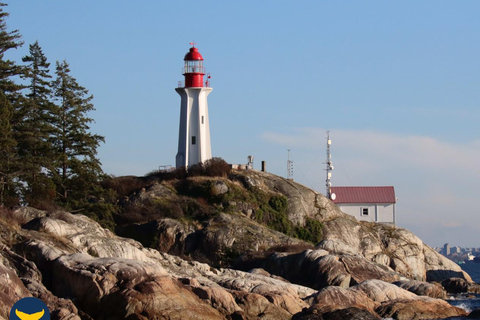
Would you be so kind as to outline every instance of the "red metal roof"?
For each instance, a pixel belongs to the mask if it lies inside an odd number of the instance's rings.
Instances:
[[[396,203],[395,192],[393,186],[383,186],[361,187],[335,187],[331,186],[331,192],[336,194],[336,198],[332,201],[335,203]]]
[[[197,48],[195,47],[191,47],[188,53],[185,55],[184,60],[204,60],[202,56],[199,52]]]

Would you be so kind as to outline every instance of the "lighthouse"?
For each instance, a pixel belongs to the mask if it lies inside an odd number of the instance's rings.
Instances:
[[[184,87],[180,86],[174,90],[181,96],[179,129],[178,152],[176,156],[176,168],[187,167],[198,163],[202,163],[211,158],[211,150],[210,133],[208,111],[207,97],[212,90],[207,80],[204,87],[204,79],[205,71],[203,65],[204,59],[193,42],[192,46],[184,58],[184,66],[183,70],[184,80]]]

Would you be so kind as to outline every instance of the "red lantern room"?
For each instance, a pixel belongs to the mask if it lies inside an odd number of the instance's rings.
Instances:
[[[185,77],[185,87],[203,87],[203,77],[205,73],[203,65],[203,56],[199,53],[198,49],[194,47],[195,43],[191,43],[192,46],[187,54],[186,54],[184,59],[185,63],[183,73]]]

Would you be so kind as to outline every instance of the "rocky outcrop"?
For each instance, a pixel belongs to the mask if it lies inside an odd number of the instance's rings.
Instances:
[[[318,245],[318,249],[324,249],[334,254],[342,254],[361,255],[369,260],[389,267],[398,273],[413,280],[428,281],[439,281],[453,277],[461,277],[472,283],[470,276],[461,270],[458,265],[436,252],[425,244],[416,236],[407,230],[389,225],[361,222],[350,216],[343,213],[330,201],[323,195],[296,183],[271,174],[248,171],[245,179],[248,185],[267,188],[281,193],[288,197],[288,213],[291,220],[302,224],[307,217],[318,219],[324,223],[324,240]]]
[[[272,175],[251,170],[235,176],[236,182],[218,179],[211,183],[203,177],[215,197],[223,200],[215,203],[214,212],[203,220],[178,220],[167,218],[147,220],[137,224],[124,224],[121,234],[138,237],[140,241],[120,237],[85,216],[61,212],[46,212],[24,208],[16,212],[16,221],[22,221],[22,229],[0,219],[0,296],[0,316],[4,315],[18,298],[30,295],[36,296],[47,302],[53,319],[91,319],[110,318],[149,319],[159,317],[174,319],[292,319],[335,319],[342,316],[354,319],[392,318],[399,319],[424,319],[441,316],[457,316],[465,313],[439,299],[445,293],[439,286],[423,282],[427,280],[444,280],[455,276],[467,285],[467,290],[474,288],[469,277],[455,264],[435,252],[407,230],[391,226],[360,222],[342,212],[321,194],[288,180]],[[260,205],[248,205],[246,194],[233,202],[228,194],[234,192],[264,192],[282,199],[288,198],[286,213],[296,228],[314,219],[323,223],[323,239],[314,250],[304,250],[297,253],[262,251],[275,246],[304,245],[303,241],[295,239],[257,223],[254,216],[261,211]],[[170,185],[156,184],[125,200],[132,207],[151,201],[168,201],[181,198]],[[219,267],[226,261],[246,251],[252,256],[250,263],[258,268],[249,272]],[[216,266],[191,260],[196,257],[219,262]],[[174,252],[183,255],[186,259],[160,251]]]
[[[187,288],[179,281],[169,276],[167,272],[157,264],[121,258],[93,258],[86,254],[62,255],[52,262],[53,270],[56,275],[54,279],[52,290],[57,295],[74,297],[78,307],[95,319],[106,318],[127,318],[133,315],[142,319],[151,319],[160,314],[164,317],[170,319],[192,319],[196,317],[208,319],[223,319],[221,313],[200,300],[197,295]]]
[[[183,223],[177,220],[165,218],[151,221],[147,223],[128,225],[118,229],[119,235],[136,239],[146,246],[168,253],[180,255],[190,256],[199,260],[205,259],[213,264],[221,266],[230,263],[232,259],[244,252],[262,250],[281,244],[295,245],[300,244],[305,244],[305,242],[265,227],[259,224],[242,214],[236,213],[220,213],[211,219],[201,224]]]
[[[378,279],[390,282],[399,279],[400,275],[387,267],[370,261],[360,255],[342,254],[331,254],[327,251],[322,249],[316,250],[307,250],[300,253],[289,254],[287,253],[276,253],[269,256],[265,259],[258,259],[257,266],[262,268],[273,274],[278,275],[292,282],[298,283],[316,289],[321,289],[328,286],[338,286],[346,288],[370,279]]]
[[[364,293],[373,301],[378,304],[386,301],[390,301],[400,299],[405,299],[412,300],[418,297],[414,294],[390,283],[385,282],[380,280],[369,280],[361,283],[351,288],[353,289],[351,290],[360,291]]]
[[[356,290],[347,289],[339,287],[332,286],[320,290],[315,296],[313,305],[310,309],[314,310],[318,310],[319,313],[351,307],[353,307],[367,310],[373,313],[376,306],[373,300],[370,298],[363,292]]]
[[[241,173],[237,173],[237,179],[241,180],[247,188],[252,189],[258,188],[267,191],[271,191],[280,193],[284,195],[288,198],[288,206],[287,211],[289,219],[295,224],[304,225],[307,217],[323,221],[327,221],[335,218],[348,216],[339,210],[337,206],[335,205],[323,195],[309,188],[302,185],[275,175],[263,172],[251,170],[248,170]]]
[[[451,279],[446,279],[441,282],[441,284],[445,289],[448,293],[456,294],[459,293],[467,293],[465,292],[474,293],[480,293],[480,285],[478,284],[469,282],[464,279],[460,278],[449,278]]]
[[[465,316],[468,314],[463,309],[452,306],[445,301],[440,299],[436,299],[428,297],[419,297],[416,299],[388,301],[381,304],[375,311],[384,318],[391,318],[401,320],[439,319]]]
[[[350,218],[338,218],[325,222],[324,239],[317,247],[334,253],[360,254],[368,260],[383,264],[398,273],[413,280],[428,281],[440,281],[454,276],[463,278],[470,282],[472,281],[469,275],[462,271],[458,265],[442,256],[426,245],[417,237],[407,230],[388,225],[360,222]]]
[[[35,264],[16,254],[3,245],[0,245],[0,317],[7,319],[9,316],[10,310],[14,303],[22,298],[32,296],[40,299],[45,302],[50,311],[52,319],[76,320],[80,320],[79,313],[83,319],[89,319],[89,317],[78,310],[70,299],[59,298],[47,289],[42,282],[42,275]]]
[[[423,281],[440,281],[454,277],[462,278],[471,283],[471,278],[456,264],[434,251],[408,230],[389,225],[364,222],[358,221],[353,217],[341,212],[332,202],[323,195],[295,182],[268,173],[251,170],[233,172],[232,180],[213,178],[210,182],[205,178],[198,183],[208,185],[209,194],[214,198],[220,195],[228,199],[236,193],[248,192],[255,193],[257,189],[267,194],[280,194],[288,198],[286,213],[293,225],[305,225],[308,219],[314,219],[323,223],[323,239],[317,247],[335,255],[363,256],[367,260],[386,267],[409,279]],[[166,252],[189,255],[195,258],[203,256],[219,265],[227,265],[232,262],[229,258],[248,250],[260,250],[284,243],[300,243],[299,239],[293,239],[257,224],[254,220],[256,205],[237,200],[219,204],[228,206],[229,210],[237,211],[228,214],[222,213],[200,224],[194,225],[166,219],[148,222],[138,225],[130,225],[119,230],[123,236],[134,236],[144,244]],[[139,204],[151,201],[178,201],[176,193],[169,187],[162,184],[155,185],[138,193],[131,201],[131,205]],[[238,181],[242,183],[245,190],[239,191]]]
[[[370,312],[364,309],[360,309],[355,307],[348,307],[350,308],[328,311],[321,313],[315,309],[311,311],[306,311],[296,315],[291,319],[295,320],[346,320],[344,319],[353,320],[380,320],[381,318],[377,315]]]
[[[422,296],[426,296],[434,298],[447,299],[447,293],[445,289],[440,284],[436,283],[431,283],[414,280],[401,280],[393,283],[403,289],[407,290],[417,295]]]
[[[442,299],[438,299],[422,296],[418,296],[395,285],[378,280],[369,280],[349,288],[344,288],[332,286],[323,289],[314,295],[314,299],[311,307],[296,315],[293,319],[324,319],[326,313],[350,308],[365,310],[365,313],[359,313],[358,317],[366,315],[367,319],[379,316],[383,318],[404,319],[421,319],[444,318],[454,316],[462,316],[466,314],[464,310],[450,305]]]
[[[303,299],[315,292],[311,289],[292,284],[266,275],[254,274],[228,269],[214,269],[208,265],[192,261],[188,262],[180,258],[145,248],[133,240],[118,237],[84,216],[65,213],[55,213],[34,219],[25,225],[25,230],[21,232],[25,238],[33,237],[15,245],[15,250],[28,258],[39,266],[39,274],[45,275],[43,281],[55,296],[73,298],[76,306],[86,317],[97,318],[122,318],[149,319],[160,313],[171,319],[194,319],[198,317],[209,319],[223,319],[228,316],[234,315],[249,319],[256,319],[262,314],[266,318],[289,319],[296,313],[308,306]],[[30,294],[29,290],[19,285],[19,296]]]

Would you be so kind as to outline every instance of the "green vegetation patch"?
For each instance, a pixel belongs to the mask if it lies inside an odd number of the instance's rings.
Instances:
[[[294,235],[298,238],[316,245],[323,239],[323,231],[324,225],[320,221],[310,218],[306,218],[306,222],[304,227],[296,227],[295,231],[296,235]]]

